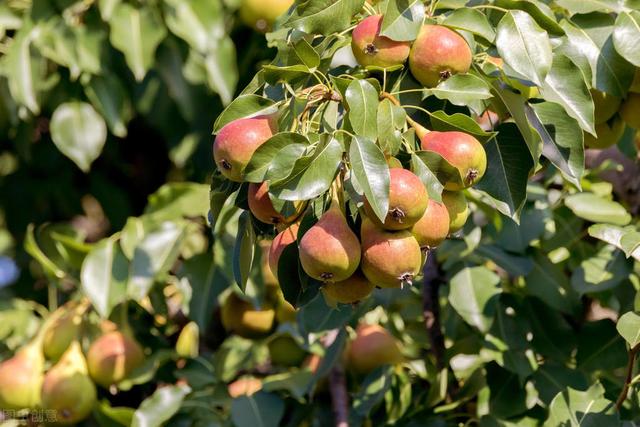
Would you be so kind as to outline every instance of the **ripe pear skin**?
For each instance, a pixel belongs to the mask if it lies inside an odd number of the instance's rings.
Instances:
[[[355,303],[367,297],[372,293],[374,286],[359,270],[350,277],[340,282],[327,283],[320,288],[326,298],[337,303],[348,304]]]
[[[246,338],[257,338],[267,335],[271,330],[275,322],[275,311],[271,303],[265,302],[265,306],[261,309],[257,309],[249,302],[244,300],[234,293],[230,293],[224,303],[221,310],[221,318],[223,326],[228,332],[233,333]]]
[[[306,205],[306,202],[297,202],[295,212],[291,215],[286,217],[279,212],[275,210],[268,193],[268,183],[264,182],[260,184],[251,183],[248,187],[248,195],[247,199],[250,211],[258,220],[264,223],[278,225],[276,224],[290,223],[300,216]]]
[[[404,64],[409,55],[410,47],[410,43],[397,41],[392,40],[384,36],[380,36],[380,32],[383,18],[382,15],[374,15],[366,18],[359,23],[354,29],[352,33],[352,40],[351,45],[353,53],[358,63],[362,66],[374,66],[385,68]]]
[[[457,168],[462,178],[462,184],[455,182],[446,182],[445,189],[453,191],[457,191],[471,186],[477,183],[483,176],[486,171],[487,163],[486,153],[483,146],[477,139],[470,135],[462,132],[454,131],[439,132],[437,131],[431,131],[421,137],[421,149],[426,150],[433,151],[439,154],[453,166]]]
[[[228,384],[227,389],[229,394],[232,398],[236,398],[244,395],[249,396],[261,390],[262,388],[262,383],[259,379],[251,377],[244,377],[238,379],[232,383]]]
[[[620,115],[627,125],[635,129],[640,129],[640,94],[636,93],[629,93],[626,100],[622,104],[619,111]]]
[[[398,341],[384,328],[378,325],[370,325],[360,324],[357,328],[356,333],[356,337],[350,344],[348,351],[348,362],[350,367],[355,371],[362,374],[366,374],[383,365],[394,365],[402,362],[403,360]]]
[[[617,112],[622,100],[618,97],[612,95],[592,88],[590,92],[594,103],[594,116],[596,125],[601,124],[607,121]]]
[[[35,343],[31,343],[22,348],[12,357],[0,363],[0,410],[9,410],[34,409],[40,405],[41,397],[41,389],[43,378],[44,363],[45,361],[40,346]]]
[[[294,2],[294,0],[243,0],[240,6],[240,18],[244,24],[260,32],[266,32],[270,30],[278,17],[286,12]]]
[[[287,246],[296,242],[299,226],[299,224],[295,223],[278,234],[273,240],[270,247],[268,257],[269,268],[277,280],[279,258],[282,254],[282,253]]]
[[[365,199],[364,207],[368,217],[375,221],[379,225],[388,230],[401,230],[410,228],[421,218],[427,207],[429,198],[427,191],[422,182],[415,174],[408,170],[400,168],[393,168],[389,169],[390,177],[389,207],[387,216],[385,218],[384,224],[380,224],[367,199]]]
[[[141,365],[144,360],[144,353],[142,347],[133,337],[126,333],[116,330],[105,334],[101,336],[91,344],[87,356],[87,360],[89,372],[94,381],[103,387],[108,388],[112,385],[116,384],[124,379],[136,368]]]
[[[584,144],[586,148],[601,149],[608,148],[616,144],[623,136],[625,129],[625,122],[620,118],[617,117],[610,121],[595,125],[595,129],[597,134],[597,138],[585,132],[584,135]]]
[[[271,116],[259,116],[251,118],[244,118],[235,120],[225,125],[218,133],[214,141],[213,150],[215,163],[222,175],[231,181],[242,182],[244,169],[250,160],[256,149],[272,136],[275,130],[275,119]]]
[[[491,132],[499,125],[501,121],[499,115],[495,112],[491,110],[487,110],[479,116],[474,119],[482,129],[486,132]]]
[[[299,366],[304,360],[308,354],[304,349],[300,347],[292,337],[288,335],[280,335],[269,341],[268,346],[271,362],[276,365],[288,367]]]
[[[449,214],[444,204],[430,199],[428,206],[424,214],[416,224],[412,227],[411,232],[418,242],[421,248],[433,248],[438,246],[445,240],[449,233],[449,227],[450,223]]]
[[[57,310],[66,311],[61,316],[56,319],[49,325],[44,333],[43,340],[43,351],[46,357],[51,360],[58,360],[67,349],[70,344],[76,339],[82,322],[82,315],[75,309],[65,305]]]
[[[385,288],[398,288],[405,284],[411,284],[413,278],[419,274],[422,260],[420,245],[409,230],[389,231],[379,228],[368,218],[363,218],[361,231],[362,245],[362,260],[361,269],[365,276],[373,285]]]
[[[55,411],[56,424],[75,424],[88,417],[97,401],[97,394],[95,385],[89,376],[87,364],[80,345],[77,341],[73,341],[57,363],[45,375],[42,387],[42,407],[46,410],[51,410]]]
[[[444,26],[424,24],[411,48],[409,59],[409,64],[412,75],[425,87],[430,88],[437,86],[439,82],[455,74],[468,72],[472,61],[472,53],[465,39],[454,31]]]
[[[448,211],[450,223],[449,224],[449,232],[454,233],[460,230],[465,224],[469,215],[469,210],[466,198],[462,192],[443,191],[442,196],[442,201]]]
[[[349,227],[343,214],[338,206],[334,203],[311,228],[300,238],[299,247],[300,262],[305,272],[312,278],[326,282],[344,280],[352,275],[359,265],[361,256],[361,247],[357,237]]]

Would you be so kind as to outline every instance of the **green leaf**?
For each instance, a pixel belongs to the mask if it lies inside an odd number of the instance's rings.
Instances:
[[[571,427],[602,426],[608,425],[609,426],[620,425],[619,415],[611,401],[604,397],[605,389],[598,381],[586,391],[580,391],[569,388],[556,395],[549,406],[549,416],[544,425],[546,427],[564,426]]]
[[[343,147],[335,138],[323,135],[314,152],[301,158],[296,161],[290,174],[286,177],[277,181],[270,182],[270,193],[279,199],[292,201],[309,200],[314,198],[328,190],[335,176],[342,161]]]
[[[127,133],[127,125],[133,114],[132,107],[126,91],[119,79],[109,73],[102,76],[92,76],[90,81],[84,85],[85,93],[93,105],[102,115],[106,121],[110,131],[116,136],[122,138],[126,137]]]
[[[597,253],[582,260],[578,268],[575,269],[571,278],[572,287],[581,294],[602,292],[616,287],[620,285],[629,278],[632,268],[624,257],[622,253],[609,246],[603,246]]]
[[[627,359],[627,351],[625,341],[617,332],[614,322],[609,319],[605,319],[583,324],[578,334],[578,345],[575,360],[579,369],[586,371],[613,370],[625,366]]]
[[[501,279],[494,273],[485,267],[466,267],[451,278],[449,294],[448,298],[451,305],[462,318],[469,324],[477,328],[482,332],[487,332],[491,326],[495,309],[497,298],[501,291],[499,284]]]
[[[485,14],[476,9],[468,8],[461,8],[454,11],[446,17],[442,24],[449,27],[459,30],[467,31],[480,36],[490,42],[493,42],[496,36],[495,31]]]
[[[615,27],[613,33],[613,40],[616,51],[627,60],[636,66],[640,68],[640,47],[637,42],[640,37],[640,12],[636,11],[620,13],[615,22]]]
[[[89,299],[98,313],[103,318],[108,318],[114,307],[125,300],[129,264],[118,244],[114,238],[108,238],[101,241],[94,246],[84,260],[81,271],[81,286],[84,293]]]
[[[462,178],[458,169],[453,166],[438,153],[431,151],[418,151],[414,153],[427,167],[437,178],[439,182],[443,185],[448,182],[456,183],[462,186]]]
[[[631,348],[632,348],[640,344],[640,315],[634,312],[630,311],[621,316],[618,320],[616,328],[620,334],[627,342]]]
[[[359,391],[353,398],[353,408],[356,413],[363,417],[367,417],[371,412],[383,399],[385,394],[391,386],[393,368],[389,366],[385,366],[376,369],[367,375],[360,387]]]
[[[373,141],[368,138],[360,136],[355,136],[351,141],[349,152],[349,158],[352,170],[358,182],[364,191],[364,195],[378,218],[384,223],[389,207],[389,192],[390,180],[389,169],[384,155],[377,145]]]
[[[610,0],[556,0],[557,5],[568,10],[573,14],[587,14],[593,12],[622,12],[632,10],[625,5],[626,1]]]
[[[145,215],[150,215],[155,221],[180,219],[184,217],[197,217],[206,218],[210,207],[208,197],[210,189],[208,185],[189,182],[169,182],[158,189],[156,192],[149,196],[148,203],[145,209]]]
[[[241,118],[250,117],[261,115],[266,115],[276,112],[275,102],[268,98],[253,94],[249,94],[247,95],[242,95],[233,100],[218,117],[215,122],[213,132],[215,134],[223,127],[227,124],[233,121]]]
[[[238,71],[236,63],[236,48],[232,40],[228,37],[224,37],[216,42],[215,47],[211,49],[202,57],[203,61],[202,63],[206,72],[207,80],[207,85],[220,96],[223,105],[227,105],[233,100],[233,96],[238,82]]]
[[[399,149],[402,142],[402,134],[401,130],[406,122],[406,114],[404,108],[394,105],[389,99],[383,99],[378,105],[377,116],[377,128],[378,142],[385,153],[392,155],[396,154]]]
[[[8,77],[9,87],[12,96],[18,104],[23,105],[28,108],[30,112],[37,116],[40,112],[40,107],[38,97],[38,93],[39,89],[42,84],[44,65],[45,67],[44,58],[38,54],[32,45],[38,35],[39,27],[35,27],[29,21],[25,21],[25,25],[17,32],[6,54],[2,60],[3,68],[2,73]]]
[[[103,119],[90,104],[79,102],[68,102],[58,106],[51,117],[50,128],[52,140],[61,152],[75,163],[83,172],[88,172],[93,161],[98,158],[106,141],[107,135],[106,125]]]
[[[512,10],[505,14],[498,24],[496,39],[496,45],[500,56],[511,69],[517,73],[516,77],[522,77],[541,86],[551,68],[552,62],[552,49],[547,32],[542,29],[528,13],[517,10]]]
[[[380,31],[380,35],[398,41],[412,41],[416,39],[423,22],[425,15],[425,7],[422,1],[416,0],[398,0],[396,1],[388,1],[386,7]]]
[[[499,7],[527,12],[542,28],[557,36],[564,35],[564,32],[561,26],[556,21],[553,10],[545,3],[535,0],[496,0],[495,5]]]
[[[622,227],[606,224],[594,224],[588,228],[589,235],[606,242],[624,251],[624,252],[627,257],[633,257],[639,261],[640,261],[640,232],[638,232],[634,226]]]
[[[533,109],[525,108],[527,114],[533,110],[534,114],[528,114],[529,121],[541,137],[543,144],[542,154],[552,162],[560,171],[565,178],[579,189],[582,187],[580,181],[584,172],[584,160],[583,133],[576,120],[569,116],[560,105],[550,102],[545,102],[532,105]]]
[[[377,140],[377,119],[376,117],[379,103],[377,91],[372,84],[365,80],[357,79],[351,82],[346,91],[346,99],[349,113],[348,117],[355,134],[369,138],[373,140]]]
[[[142,402],[134,414],[132,422],[132,427],[159,427],[163,425],[179,410],[184,399],[191,391],[190,387],[184,385],[179,386],[166,386],[158,389],[149,397]]]
[[[240,289],[245,290],[248,278],[253,264],[255,253],[255,233],[252,226],[249,211],[243,211],[239,218],[236,239],[233,256],[233,270],[234,278]]]
[[[526,190],[529,173],[534,165],[529,151],[523,142],[515,125],[508,123],[500,126],[498,136],[488,142],[484,146],[487,156],[487,169],[484,176],[475,188],[483,191],[502,204],[495,207],[503,214],[516,219],[526,199]]]
[[[320,56],[316,50],[303,38],[302,38],[294,45],[293,49],[295,53],[298,58],[308,69],[312,71],[316,69],[320,64]]]
[[[259,392],[249,396],[242,396],[233,400],[231,407],[231,419],[236,427],[278,427],[283,416],[285,407],[283,400],[275,394],[264,392]]]
[[[631,220],[631,216],[622,205],[614,201],[605,199],[595,194],[586,192],[569,195],[564,200],[565,205],[572,210],[574,214],[591,222],[599,222],[623,226],[628,224]]]
[[[284,27],[296,29],[309,34],[314,34],[329,35],[333,33],[340,32],[349,27],[352,17],[363,8],[364,0],[306,0],[297,4],[294,10],[288,18],[283,24]]]
[[[411,169],[413,173],[421,179],[427,190],[430,199],[440,202],[442,201],[441,195],[444,188],[443,184],[439,180],[419,155],[412,153],[411,158]]]
[[[533,269],[526,277],[526,292],[530,295],[536,296],[550,307],[552,307],[560,312],[568,314],[575,314],[580,302],[578,294],[572,289],[568,278],[560,266],[551,262],[545,253],[536,252],[532,258],[533,264]]]
[[[309,143],[308,139],[303,135],[291,132],[282,132],[273,136],[257,148],[246,167],[244,173],[244,177],[245,181],[259,183],[266,180],[268,174],[273,165],[274,160],[281,158],[280,155],[284,149],[296,145],[300,151],[296,151],[299,155],[305,150]]]
[[[565,110],[567,114],[577,120],[581,128],[587,132],[595,135],[594,121],[594,106],[587,86],[584,80],[584,77],[579,68],[575,65],[565,56],[561,54],[555,54],[553,61],[553,65],[540,89],[541,93],[545,100],[560,104]]]
[[[272,160],[266,173],[266,180],[271,181],[278,181],[287,178],[292,172],[299,158],[304,157],[310,147],[306,144],[291,144],[282,148]]]
[[[593,87],[603,92],[621,97],[625,95],[633,77],[634,69],[614,48],[615,39],[614,20],[611,16],[599,13],[593,14],[576,16],[570,21],[563,20],[562,24],[567,36],[560,47],[559,52],[569,57],[583,72],[586,80]]]
[[[109,22],[111,26],[110,40],[113,46],[124,54],[126,61],[137,81],[142,81],[154,61],[155,52],[157,47],[167,34],[166,28],[158,12],[152,7],[137,8],[126,3],[121,3],[116,6]]]
[[[450,101],[453,105],[464,106],[469,104],[473,101],[488,99],[492,97],[489,86],[485,81],[480,78],[470,74],[456,74],[438,84],[435,88],[424,91],[431,94],[440,99]]]
[[[485,132],[478,124],[478,123],[469,116],[461,113],[456,113],[449,115],[443,111],[439,110],[434,112],[430,115],[430,119],[431,125],[435,131],[458,131],[470,134],[481,142],[485,142],[494,137],[496,133],[492,132]]]
[[[185,238],[185,227],[183,223],[167,221],[161,224],[160,228],[146,235],[136,246],[133,254],[127,287],[127,295],[138,301],[146,296],[154,283],[155,279],[166,273],[173,266],[179,255],[182,244]]]
[[[187,42],[192,48],[201,53],[204,54],[216,48],[216,43],[225,35],[224,22],[224,17],[221,3],[204,0],[196,0],[185,2],[178,0],[167,0],[164,2],[165,22],[170,31]]]

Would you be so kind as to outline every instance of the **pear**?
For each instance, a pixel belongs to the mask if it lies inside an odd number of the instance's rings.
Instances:
[[[632,93],[630,92],[627,97],[627,98],[622,104],[619,111],[620,115],[627,125],[635,129],[640,129],[640,93]]]
[[[199,328],[196,322],[191,321],[184,326],[178,337],[176,344],[176,351],[179,356],[187,358],[196,358],[199,353]]]
[[[607,121],[617,112],[622,100],[618,97],[612,95],[592,88],[590,91],[594,105],[594,114],[595,120],[594,122],[596,125],[601,124]]]
[[[443,191],[442,196],[442,201],[448,211],[449,217],[449,232],[454,233],[460,230],[465,224],[469,215],[469,210],[466,198],[462,192]]]
[[[93,342],[88,351],[87,358],[89,372],[94,381],[98,384],[106,388],[118,383],[123,380],[136,368],[141,365],[144,360],[144,353],[142,347],[129,333],[116,330],[103,335]]]
[[[422,261],[421,249],[417,241],[409,230],[389,231],[379,228],[368,218],[363,218],[361,231],[362,245],[362,261],[361,268],[366,278],[376,286],[387,288],[394,288],[401,287],[405,284],[412,284],[412,279],[419,274]]]
[[[57,317],[49,324],[44,332],[43,339],[43,350],[46,357],[52,360],[58,360],[67,349],[70,344],[77,338],[82,322],[82,315],[84,308],[79,306],[74,302],[61,307],[51,315]]]
[[[295,1],[293,0],[243,0],[240,5],[240,18],[244,24],[251,27],[260,32],[266,32],[270,31],[277,18],[285,13]]]
[[[57,363],[46,373],[42,386],[42,409],[55,411],[56,424],[75,424],[88,417],[96,403],[97,397],[96,388],[88,373],[88,367],[80,345],[78,341],[73,341]]]
[[[483,130],[487,132],[491,132],[499,125],[501,121],[500,117],[497,113],[492,110],[487,110],[480,115],[475,117],[474,119]]]
[[[636,68],[636,69],[632,83],[629,89],[629,92],[638,93],[640,93],[640,68]]]
[[[351,45],[353,53],[358,63],[362,66],[373,66],[386,68],[404,64],[409,54],[410,48],[410,43],[403,41],[396,41],[380,35],[383,15],[374,15],[366,18],[359,23],[354,29],[352,33],[352,40]]]
[[[290,215],[286,217],[281,213],[275,210],[268,193],[268,184],[266,181],[260,184],[253,183],[249,184],[247,198],[249,208],[252,214],[261,222],[269,224],[287,224],[292,222],[300,216],[306,206],[306,202],[296,202],[294,212]]]
[[[270,356],[272,364],[286,367],[299,366],[305,359],[308,353],[302,348],[299,345],[292,336],[286,334],[275,337],[269,341],[268,346]]]
[[[584,144],[586,148],[601,149],[606,149],[616,144],[623,136],[625,129],[624,121],[620,117],[616,117],[610,121],[594,125],[597,134],[597,138],[588,133],[584,132]]]
[[[296,241],[299,227],[299,224],[296,223],[282,231],[275,237],[269,249],[268,260],[270,269],[277,281],[278,265],[280,257],[285,248]]]
[[[420,179],[414,174],[406,169],[398,168],[392,168],[389,170],[390,176],[389,207],[387,216],[385,218],[384,224],[380,224],[369,203],[366,199],[364,205],[367,215],[384,228],[390,230],[400,230],[412,227],[423,215],[427,207],[429,198],[425,187]]]
[[[233,382],[228,384],[227,389],[229,394],[232,398],[236,398],[244,395],[249,396],[261,390],[262,388],[262,383],[259,379],[252,377],[242,377]]]
[[[341,281],[351,276],[357,268],[360,262],[361,252],[360,243],[357,237],[349,227],[344,216],[337,203],[333,203],[331,207],[321,217],[301,238],[299,244],[299,253],[301,265],[306,273],[312,278],[326,282],[331,281]]]
[[[410,70],[414,77],[424,86],[428,88],[435,87],[440,82],[455,74],[468,72],[472,61],[472,53],[465,39],[453,30],[442,25],[423,25],[411,48],[409,59]]]
[[[320,288],[326,298],[332,302],[346,304],[350,304],[355,303],[369,296],[375,287],[359,270],[350,277],[340,282],[327,283]]]
[[[40,343],[35,340],[21,349],[12,357],[0,363],[0,410],[10,410],[33,409],[40,405],[40,394],[43,378],[44,362],[45,362]]]
[[[441,244],[446,238],[449,233],[450,221],[449,214],[444,204],[430,199],[428,206],[424,214],[416,224],[412,227],[411,231],[422,249],[434,248]]]
[[[231,181],[242,182],[243,180],[244,169],[249,162],[255,150],[272,136],[275,130],[276,125],[274,117],[268,116],[257,116],[257,117],[237,119],[225,125],[218,133],[215,139],[213,147],[214,161],[222,175]]]
[[[372,325],[360,324],[357,328],[356,333],[356,337],[351,343],[347,351],[348,363],[353,370],[359,373],[366,374],[381,366],[401,363],[403,359],[398,341],[384,328],[379,325]]]
[[[251,303],[242,299],[236,293],[230,293],[224,303],[221,310],[221,318],[223,326],[227,331],[248,338],[255,338],[267,335],[273,327],[275,318],[275,311],[273,306],[270,301],[265,301],[264,307],[258,309],[253,307]]]
[[[450,181],[445,183],[445,189],[452,191],[458,191],[476,184],[483,176],[486,171],[487,163],[487,156],[483,146],[477,139],[470,135],[459,131],[447,131],[443,132],[435,131],[430,131],[420,137],[422,149],[435,152],[439,154],[453,166],[458,170],[462,179],[462,184],[458,181]]]

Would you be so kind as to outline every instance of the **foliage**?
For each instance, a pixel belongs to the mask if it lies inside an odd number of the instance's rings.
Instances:
[[[109,319],[133,334],[146,350],[145,361],[109,391],[101,388],[88,425],[331,425],[337,377],[345,366],[349,425],[472,425],[489,426],[630,425],[640,418],[635,356],[639,348],[640,240],[636,130],[628,126],[616,146],[604,151],[585,149],[583,136],[596,133],[598,119],[592,96],[594,89],[624,99],[637,83],[639,7],[633,2],[555,0],[551,2],[498,0],[492,2],[301,0],[264,37],[235,26],[234,4],[211,1],[10,2],[0,5],[1,60],[0,169],[0,254],[16,259],[22,270],[17,283],[2,290],[0,333],[6,358],[47,328],[42,325],[59,303],[78,300],[92,305],[83,318],[86,348]],[[349,227],[355,229],[363,197],[371,201],[374,214],[383,219],[388,211],[388,156],[393,155],[420,177],[431,198],[439,200],[445,184],[464,179],[443,156],[417,148],[415,122],[436,131],[462,130],[482,142],[488,158],[486,175],[475,187],[464,190],[473,212],[463,228],[430,253],[424,277],[403,289],[378,289],[357,305],[327,304],[317,283],[299,265],[296,244],[284,250],[278,268],[279,288],[269,274],[263,244],[276,234],[276,227],[259,222],[247,207],[248,183],[269,182],[269,198],[278,211],[288,212],[293,202],[308,202],[300,227],[306,232],[324,212],[331,197],[346,200]],[[423,21],[446,26],[461,34],[474,53],[470,72],[451,76],[432,88],[423,88],[406,68],[359,67],[350,56],[351,30],[366,14],[383,13],[382,34],[396,41],[414,41]],[[211,162],[211,135],[236,119],[278,113],[278,132],[257,150],[246,167],[243,184],[226,181]],[[404,362],[363,373],[353,371],[345,355],[360,323],[382,324],[399,341]],[[275,312],[269,332],[248,337],[224,324],[229,294],[245,302],[242,313]],[[304,362],[277,364],[272,343],[285,336],[304,354]],[[480,118],[488,109],[498,114],[501,123],[482,129]],[[331,188],[336,176],[345,176],[344,189]],[[0,284],[13,274],[0,263]]]

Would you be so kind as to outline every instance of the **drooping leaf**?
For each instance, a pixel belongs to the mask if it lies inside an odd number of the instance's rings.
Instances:
[[[364,191],[364,195],[367,199],[376,216],[384,223],[389,207],[389,190],[390,180],[389,169],[384,154],[373,141],[365,137],[359,136],[355,136],[351,141],[349,153],[349,158],[353,172],[358,182]]]
[[[638,232],[634,226],[622,227],[614,225],[604,224],[595,224],[589,227],[588,232],[590,236],[597,238],[610,244],[624,251],[625,255],[628,257],[633,257],[640,261],[640,232]]]
[[[483,13],[476,9],[468,8],[462,8],[455,10],[444,19],[443,25],[457,29],[467,31],[478,35],[490,42],[494,41],[496,34],[494,29],[489,22],[487,18]]]
[[[255,234],[251,223],[249,211],[243,211],[238,222],[238,230],[234,247],[233,258],[233,270],[234,278],[239,287],[244,291],[254,261],[255,251]]]
[[[293,28],[304,32],[310,34],[316,33],[326,35],[344,30],[350,25],[352,16],[360,10],[364,4],[364,0],[306,0],[297,4],[296,7],[283,25],[288,28]]]
[[[283,416],[285,407],[283,400],[277,395],[273,393],[259,392],[249,396],[241,396],[233,400],[231,407],[231,418],[234,424],[238,427],[278,427]]]
[[[418,0],[399,0],[387,2],[382,25],[380,31],[380,35],[384,36],[397,41],[411,41],[415,40],[425,17],[425,8],[423,3]]]
[[[379,102],[378,98],[378,94],[374,86],[366,80],[355,79],[349,85],[346,91],[346,100],[349,110],[349,121],[356,135],[363,136],[373,140],[377,140],[377,121],[376,117]]]
[[[499,285],[500,279],[495,273],[484,267],[465,267],[452,278],[450,282],[449,301],[458,314],[468,323],[483,332],[487,332],[493,321],[493,314],[495,309],[496,299],[501,292]]]
[[[613,39],[614,45],[618,53],[637,67],[640,67],[640,47],[637,42],[640,37],[640,12],[636,11],[624,12],[619,14],[615,22],[615,27],[613,31]]]
[[[464,106],[468,105],[474,101],[488,99],[492,97],[488,84],[482,79],[471,74],[456,74],[438,84],[435,88],[427,91],[440,99],[447,100],[455,105]]]
[[[578,216],[587,220],[594,222],[600,222],[623,226],[628,224],[631,220],[631,216],[623,206],[617,202],[605,199],[595,194],[586,192],[569,195],[565,198],[564,203],[568,207]]]
[[[637,346],[640,342],[640,315],[634,312],[630,311],[622,315],[618,320],[616,327],[621,336],[625,339],[631,348]]]
[[[191,391],[190,387],[184,385],[179,386],[168,386],[160,388],[154,392],[151,396],[143,401],[133,415],[132,427],[159,427],[163,425],[179,410],[184,399]]]

